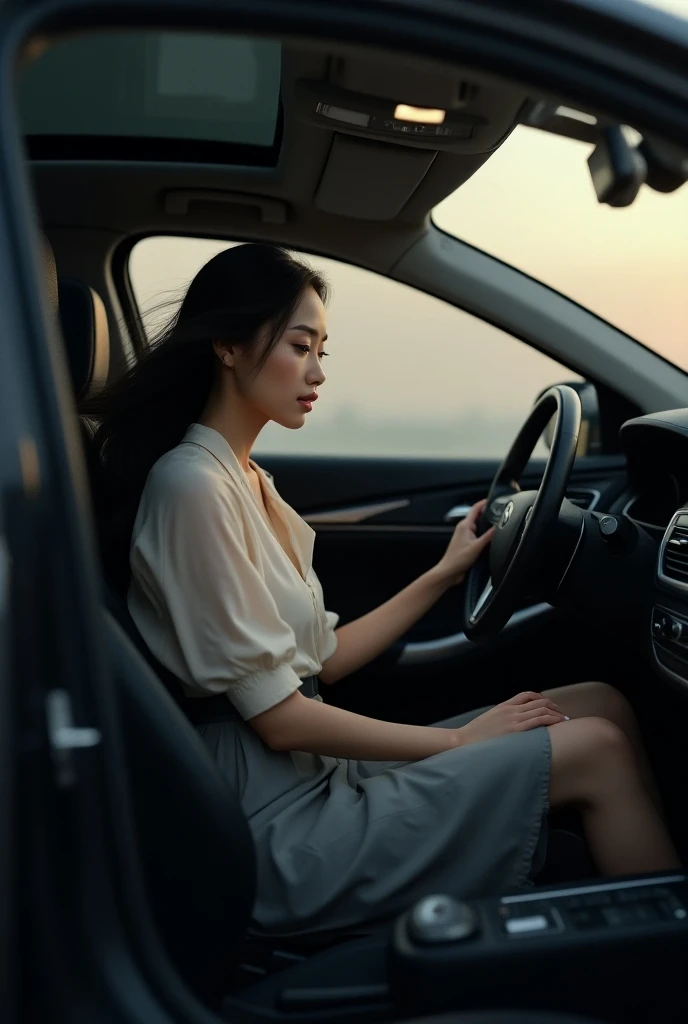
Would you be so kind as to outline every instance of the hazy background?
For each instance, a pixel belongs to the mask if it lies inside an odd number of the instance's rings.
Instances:
[[[502,456],[538,393],[552,383],[576,379],[568,370],[495,328],[433,298],[357,268],[312,257],[333,285],[325,366],[328,377],[317,405],[304,428],[296,433],[270,425],[261,436],[257,450],[333,454]],[[683,368],[688,370],[688,186],[667,196],[644,189],[631,208],[616,210],[596,203],[586,161],[592,147],[520,126],[478,173],[433,211],[438,227],[519,268],[578,301]],[[228,243],[178,238],[149,238],[136,245],[129,268],[136,297],[144,313],[163,299],[179,298],[199,267]],[[654,0],[654,5],[688,17],[688,0]],[[624,4],[651,0],[617,0]]]

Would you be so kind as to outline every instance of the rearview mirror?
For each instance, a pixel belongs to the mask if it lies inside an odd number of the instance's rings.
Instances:
[[[561,383],[572,388],[578,393],[581,400],[582,416],[580,434],[576,453],[577,457],[599,453],[601,449],[601,440],[599,406],[596,388],[592,383],[585,381],[567,381]],[[554,425],[554,418],[552,418],[543,432],[542,439],[547,448],[551,448]],[[540,399],[550,388],[546,388],[538,395],[536,401]]]

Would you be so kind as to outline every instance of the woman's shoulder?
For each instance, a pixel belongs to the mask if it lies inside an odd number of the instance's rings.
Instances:
[[[179,501],[184,500],[193,504],[199,504],[214,499],[224,504],[229,500],[234,503],[241,500],[240,490],[233,478],[217,461],[213,455],[198,445],[182,442],[158,459],[151,470],[146,485],[149,497]]]

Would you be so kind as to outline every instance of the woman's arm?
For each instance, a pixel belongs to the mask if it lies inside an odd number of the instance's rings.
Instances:
[[[331,657],[325,662],[319,675],[320,681],[331,685],[371,661],[389,647],[425,614],[451,585],[447,578],[435,567],[425,573],[376,609],[336,630],[337,648]]]
[[[322,755],[356,760],[407,761],[420,760],[449,749],[513,732],[557,724],[565,719],[561,709],[549,699],[533,692],[524,692],[497,706],[460,728],[455,729],[397,724],[363,716],[305,697],[297,691],[266,711],[250,719],[249,723],[270,749],[282,751],[303,751]]]
[[[274,707],[251,719],[250,723],[267,746],[274,750],[297,750],[334,757],[388,761],[418,760],[457,746],[459,741],[458,730],[390,723],[362,716],[306,697],[297,691]]]
[[[456,528],[444,556],[436,566],[418,578],[382,605],[365,615],[341,627],[336,631],[337,647],[334,653],[323,665],[319,677],[325,684],[332,684],[370,662],[403,635],[430,609],[448,588],[459,583],[490,541],[493,530],[477,537],[477,521],[484,507],[483,501],[472,508],[470,513]]]

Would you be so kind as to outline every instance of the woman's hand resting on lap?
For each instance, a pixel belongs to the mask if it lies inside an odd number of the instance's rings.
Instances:
[[[466,574],[489,544],[494,534],[495,529],[491,528],[479,537],[477,531],[478,520],[486,505],[485,499],[474,505],[468,515],[457,526],[453,534],[446,551],[434,571],[443,577],[449,585],[455,585],[462,582]]]
[[[460,746],[515,732],[523,732],[542,726],[550,726],[566,720],[566,716],[554,702],[536,692],[526,691],[496,706],[464,726],[455,731]]]

